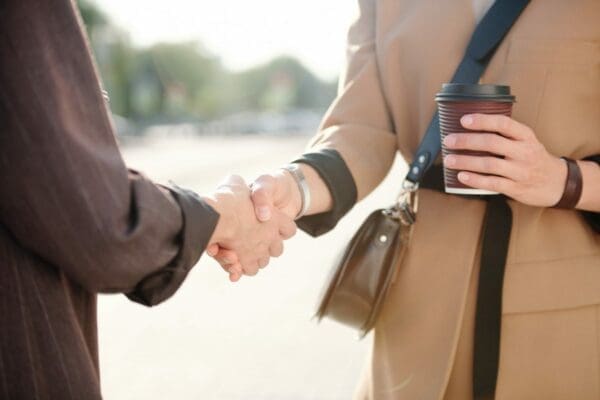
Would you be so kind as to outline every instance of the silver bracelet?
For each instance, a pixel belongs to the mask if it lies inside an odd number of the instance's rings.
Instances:
[[[309,187],[305,177],[302,171],[298,165],[293,163],[287,165],[281,168],[289,172],[298,186],[300,192],[301,198],[301,209],[295,219],[298,219],[304,216],[310,208],[311,198]]]

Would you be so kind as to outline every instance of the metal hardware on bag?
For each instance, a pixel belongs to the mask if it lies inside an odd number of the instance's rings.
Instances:
[[[405,180],[402,185],[402,189],[399,195],[395,205],[383,211],[387,216],[400,221],[403,225],[410,226],[416,222],[417,203],[417,199],[416,195],[419,185],[415,183]]]

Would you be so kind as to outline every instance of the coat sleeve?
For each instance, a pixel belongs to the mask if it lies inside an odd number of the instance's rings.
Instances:
[[[582,214],[584,218],[590,226],[595,232],[600,234],[600,213],[594,212],[583,211]],[[596,162],[600,167],[600,155],[596,155],[587,158],[584,160]]]
[[[376,0],[359,0],[359,16],[350,28],[348,35],[347,52],[347,63],[340,79],[337,97],[325,115],[318,133],[311,141],[306,154],[297,161],[312,165],[322,177],[332,193],[335,208],[330,212],[304,218],[299,221],[299,226],[310,234],[319,235],[333,228],[337,222],[353,205],[371,192],[384,178],[392,166],[397,148],[396,140],[387,103],[382,90],[376,50]]]
[[[0,8],[0,152],[0,221],[11,233],[22,247],[64,272],[71,279],[92,292],[123,292],[134,300],[147,305],[159,303],[172,295],[181,284],[192,266],[197,262],[217,223],[218,214],[191,192],[179,188],[169,189],[156,185],[142,175],[126,168],[117,146],[108,112],[77,12],[70,1],[46,1],[23,0],[6,2]]]

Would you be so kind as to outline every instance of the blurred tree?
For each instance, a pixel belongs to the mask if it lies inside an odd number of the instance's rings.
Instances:
[[[236,78],[240,92],[244,96],[240,98],[242,107],[259,110],[283,111],[294,108],[322,110],[327,107],[335,96],[337,85],[333,82],[327,83],[320,80],[301,63],[297,59],[286,56],[281,56],[266,64],[238,74]]]
[[[268,63],[240,73],[232,73],[223,68],[219,60],[197,42],[169,43],[157,44],[145,49],[139,49],[132,46],[126,31],[116,27],[104,13],[89,0],[77,0],[78,5],[92,44],[103,83],[111,99],[110,105],[113,112],[127,118],[143,121],[194,119],[212,119],[242,111],[264,111],[283,112],[295,109],[308,109],[323,111],[335,96],[336,84],[321,81],[297,60],[290,57],[280,57]]]
[[[140,52],[139,60],[143,60],[141,68],[146,71],[153,71],[162,88],[160,92],[161,97],[159,112],[164,115],[177,117],[186,116],[192,116],[204,118],[214,116],[218,111],[219,105],[206,96],[213,81],[222,74],[222,68],[217,58],[213,57],[196,42],[188,42],[186,43],[158,44]],[[143,65],[148,62],[153,66]]]
[[[132,46],[126,33],[112,24],[107,16],[96,6],[88,0],[78,0],[78,4],[82,18],[88,32],[96,60],[103,83],[104,88],[109,93],[111,110],[115,113],[124,116],[130,116],[134,113],[131,100],[131,82],[136,52]]]
[[[106,15],[97,7],[93,4],[86,0],[78,0],[77,2],[82,18],[86,25],[89,30],[93,30],[99,27],[106,26],[108,23],[108,19]]]

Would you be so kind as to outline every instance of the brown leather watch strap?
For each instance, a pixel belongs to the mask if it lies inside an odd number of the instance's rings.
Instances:
[[[580,199],[582,193],[583,181],[581,171],[576,161],[565,157],[561,158],[566,161],[568,170],[567,177],[563,194],[561,198],[554,208],[572,209],[575,208]]]

